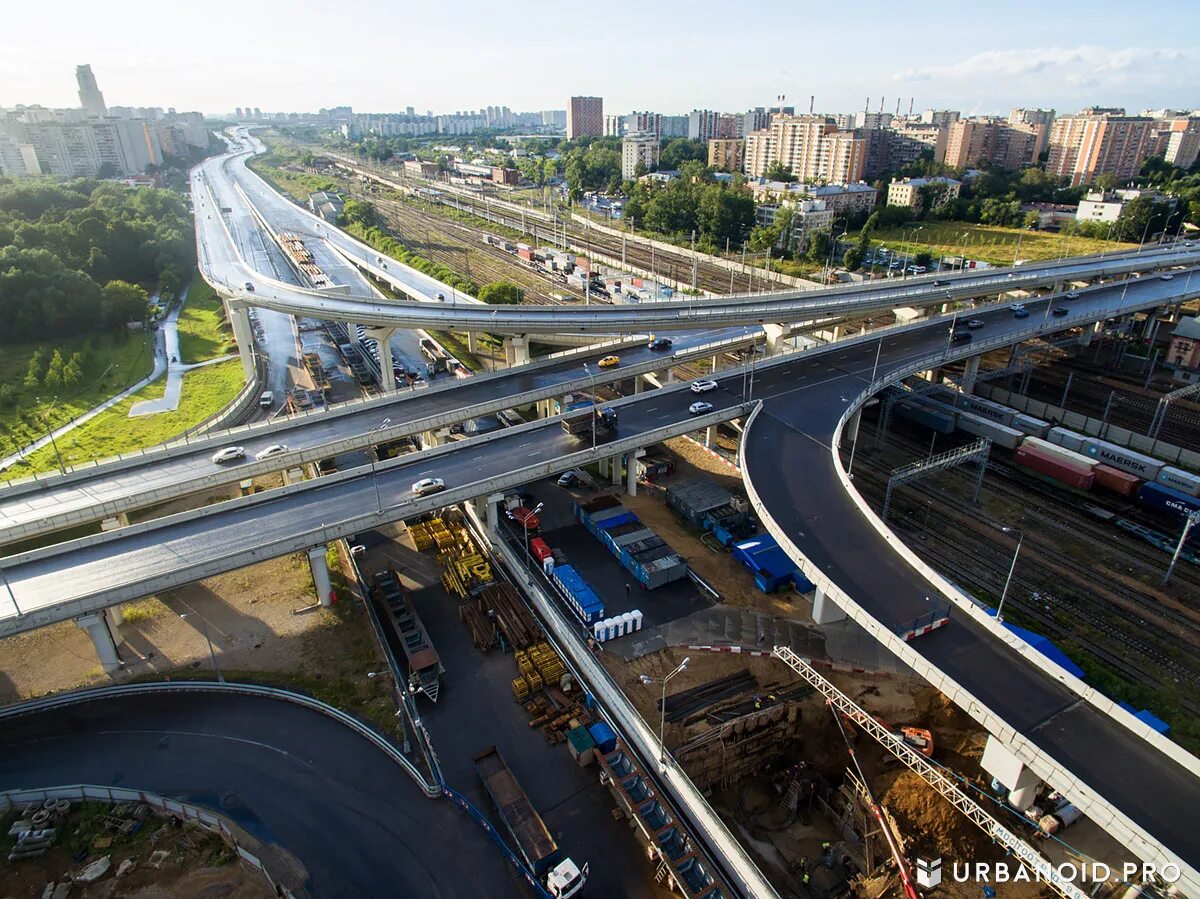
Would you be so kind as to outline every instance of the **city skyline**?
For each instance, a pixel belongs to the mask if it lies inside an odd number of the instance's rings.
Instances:
[[[582,52],[568,33],[532,30],[510,35],[471,26],[486,9],[474,0],[456,8],[456,19],[420,10],[396,10],[372,0],[351,0],[336,14],[301,3],[290,20],[265,10],[218,3],[212,13],[150,8],[141,0],[115,0],[100,10],[85,9],[53,27],[53,40],[27,41],[27,35],[44,29],[37,10],[27,7],[6,13],[8,35],[23,35],[22,41],[0,39],[0,105],[76,106],[79,102],[73,70],[90,63],[110,104],[173,107],[221,114],[246,105],[268,111],[305,112],[344,104],[368,112],[393,112],[410,106],[443,114],[498,103],[519,111],[565,108],[569,95],[602,96],[606,112],[647,109],[676,114],[699,108],[734,111],[773,104],[781,93],[800,112],[814,95],[817,112],[857,112],[870,97],[870,111],[932,108],[957,108],[965,114],[1002,113],[1012,106],[1042,106],[1067,112],[1091,105],[1149,108],[1195,106],[1196,98],[1187,76],[1200,54],[1188,41],[1200,25],[1200,10],[1174,10],[1171,31],[1152,42],[1132,39],[1115,43],[1103,11],[1116,4],[1069,4],[1053,9],[1022,1],[995,21],[941,2],[926,5],[914,21],[893,23],[867,41],[830,42],[827,32],[848,27],[840,13],[818,12],[793,25],[782,4],[771,1],[753,21],[715,19],[697,7],[647,8],[621,1],[608,10],[615,33],[599,42],[595,52]],[[615,65],[620,57],[646,59],[660,56],[664,76],[647,80],[642,67]],[[890,39],[911,29],[918,34],[962,34],[960,41]],[[320,76],[303,77],[313,52],[329,55]],[[771,31],[777,50],[763,49],[761,25],[779,12]],[[513,13],[516,19],[537,17],[544,3],[527,3]],[[861,11],[865,22],[891,8],[869,2]],[[337,54],[354,45],[354,66],[338,65]],[[531,78],[529,60],[548,76]],[[709,64],[723,54],[731,65]],[[376,27],[358,27],[368,16]]]

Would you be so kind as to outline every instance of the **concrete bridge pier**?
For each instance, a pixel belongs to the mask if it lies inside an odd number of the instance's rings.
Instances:
[[[107,615],[103,610],[79,616],[75,619],[76,626],[86,631],[91,638],[103,669],[107,673],[112,673],[123,667],[123,663],[120,658],[117,651],[117,645],[112,633]]]
[[[476,332],[466,332],[467,342],[467,348],[469,353],[476,353]]]
[[[385,394],[396,392],[397,388],[393,372],[394,362],[390,340],[397,329],[386,327],[371,327],[366,329],[365,336],[376,340],[378,348],[378,358],[382,383],[381,388]]]
[[[861,418],[862,408],[860,407],[851,415],[842,431],[841,438],[841,445],[846,446],[852,445],[856,442]]]
[[[784,340],[784,336],[786,329],[783,324],[763,324],[763,330],[766,336],[766,353],[768,356],[777,354],[781,352],[785,349]]]
[[[834,603],[822,588],[818,587],[814,594],[812,614],[813,622],[818,625],[830,624],[843,620],[847,617],[844,611]]]
[[[989,733],[980,766],[1001,784],[1009,790],[1008,798],[1013,807],[1020,811],[1026,811],[1033,803],[1042,780],[1007,748],[1007,746]]]
[[[637,496],[637,457],[645,455],[646,451],[643,449],[629,451],[626,456],[626,493],[630,496]]]
[[[326,557],[328,547],[325,544],[309,549],[307,554],[319,604],[326,607],[332,606],[335,599]]]
[[[530,363],[529,342],[527,335],[517,335],[505,338],[504,344],[506,363],[508,367]]]
[[[976,380],[979,372],[981,356],[977,355],[970,357],[966,360],[962,383],[962,392],[966,394],[973,394]]]
[[[504,498],[504,493],[496,493],[488,496],[486,500],[487,504],[486,517],[488,532],[494,535],[498,532],[499,518],[499,507]]]
[[[247,381],[253,379],[256,373],[255,368],[255,344],[247,306],[230,304],[228,307],[234,336],[243,370],[243,375]]]
[[[704,445],[710,449],[716,441],[716,425],[710,425],[705,430]]]
[[[622,457],[618,455],[610,458],[609,462],[610,470],[610,483],[615,486],[621,484],[622,470]]]
[[[106,532],[129,526],[130,522],[127,512],[122,512],[113,517],[106,518],[101,521],[101,531]]]
[[[1082,347],[1090,346],[1093,338],[1102,334],[1104,325],[1104,321],[1098,321],[1089,326],[1084,326],[1083,330],[1078,340],[1078,345]]]
[[[443,445],[447,442],[450,432],[450,428],[443,428],[435,431],[431,430],[422,433],[421,438],[422,448],[428,450]]]

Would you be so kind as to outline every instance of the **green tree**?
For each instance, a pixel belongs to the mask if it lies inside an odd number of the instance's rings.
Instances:
[[[798,179],[792,173],[790,168],[778,160],[774,160],[767,168],[764,173],[764,178],[769,181],[790,182],[794,182]]]
[[[39,347],[31,355],[23,381],[23,386],[28,389],[32,390],[37,388],[40,384],[44,374],[45,360],[45,355],[43,350]]]
[[[62,376],[63,384],[68,387],[74,387],[81,383],[83,376],[83,357],[81,353],[75,351],[67,362],[63,369]]]
[[[820,230],[813,233],[809,236],[806,257],[811,262],[817,264],[826,264],[830,256],[832,245],[832,236],[828,231]]]
[[[928,251],[921,251],[913,255],[913,263],[918,266],[922,266],[929,267],[932,261],[932,254]]]
[[[861,267],[864,257],[862,251],[857,247],[850,247],[843,255],[843,267],[848,271],[854,271]]]
[[[149,299],[147,292],[140,285],[132,284],[122,280],[112,280],[100,290],[100,303],[102,319],[111,327],[118,327],[129,321],[136,321],[145,318]]]
[[[698,140],[685,138],[676,138],[665,141],[660,152],[659,165],[660,170],[678,170],[684,162],[692,160],[706,163],[708,158],[706,142]]]
[[[490,282],[479,289],[478,299],[488,304],[497,305],[503,304],[508,305],[520,304],[524,296],[524,291],[516,285],[507,281]]]
[[[370,202],[351,199],[344,203],[342,217],[346,223],[357,223],[365,227],[371,227],[377,223],[376,211]]]
[[[55,389],[61,387],[63,384],[64,361],[59,350],[55,349],[51,359],[45,376],[43,382],[46,387]]]

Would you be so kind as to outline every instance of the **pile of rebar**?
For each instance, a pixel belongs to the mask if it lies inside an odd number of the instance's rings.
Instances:
[[[512,649],[525,649],[542,640],[542,633],[533,615],[517,594],[516,590],[508,583],[494,583],[483,588],[478,595],[479,607],[482,613],[495,620],[497,626]]]
[[[665,717],[668,722],[678,722],[701,714],[713,706],[742,694],[758,690],[758,682],[747,668],[732,674],[668,696],[666,700]],[[663,709],[662,701],[658,700],[658,708]]]

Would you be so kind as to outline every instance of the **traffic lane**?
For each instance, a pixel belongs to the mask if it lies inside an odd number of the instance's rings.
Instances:
[[[614,369],[599,369],[595,363],[612,349],[608,348],[571,357],[570,361],[535,371],[525,371],[519,366],[500,379],[477,380],[472,378],[456,383],[451,392],[424,393],[418,390],[396,395],[393,399],[350,414],[327,418],[318,414],[298,417],[293,425],[260,435],[232,435],[230,445],[243,445],[249,457],[273,444],[284,443],[292,450],[316,448],[340,440],[356,437],[380,427],[387,418],[391,427],[458,408],[463,408],[503,396],[549,387],[588,376],[582,367],[586,361],[597,378],[611,378]],[[239,463],[213,463],[211,456],[217,447],[210,445],[204,449],[163,459],[150,459],[144,464],[106,474],[101,468],[87,481],[53,486],[0,501],[0,519],[9,526],[89,507],[95,504],[214,473],[236,470]],[[640,345],[619,350],[624,365],[662,358],[665,369],[671,365],[671,355]],[[708,342],[708,335],[692,337],[680,349]]]
[[[392,521],[412,514],[404,509],[412,503],[411,483],[426,477],[442,477],[450,488],[483,481],[525,467],[551,462],[588,447],[581,438],[569,435],[554,421],[545,426],[525,431],[504,433],[484,443],[482,438],[460,442],[443,455],[414,454],[394,467],[333,483],[247,505],[214,506],[208,515],[183,521],[164,520],[159,526],[135,533],[116,532],[106,541],[78,548],[66,543],[58,554],[4,565],[17,605],[25,611],[102,592],[153,577],[171,574],[181,566],[212,562],[242,551],[353,518],[372,508],[387,509]],[[621,435],[654,429],[685,419],[694,395],[685,390],[669,394],[650,393],[645,400],[622,409]],[[713,404],[719,409],[735,405],[739,401],[719,393]]]
[[[264,697],[197,692],[108,698],[6,720],[0,734],[0,788],[11,789],[82,783],[142,789],[211,808],[234,819],[256,837],[274,843],[299,860],[308,874],[307,887],[313,896],[378,896],[381,883],[394,895],[476,897],[478,881],[494,884],[497,895],[518,897],[505,862],[479,828],[447,802],[428,800],[403,770],[367,740],[324,714],[288,702]],[[466,865],[476,873],[469,879],[456,876]]]

